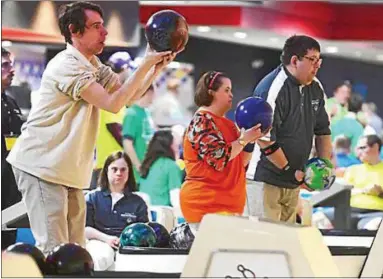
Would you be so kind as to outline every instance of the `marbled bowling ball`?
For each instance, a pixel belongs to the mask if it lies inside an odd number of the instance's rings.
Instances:
[[[145,37],[151,48],[158,52],[169,51],[177,52],[186,46],[189,36],[188,29],[188,25],[184,17],[178,13],[172,10],[162,10],[152,15],[149,19],[146,25],[145,30]]]
[[[169,243],[171,248],[176,249],[185,249],[187,250],[191,248],[193,242],[195,237],[193,233],[190,228],[189,224],[187,223],[182,223],[173,228],[170,233],[170,239]]]
[[[144,223],[135,223],[126,227],[121,234],[120,239],[120,245],[123,247],[129,246],[140,247],[155,247],[157,239],[156,238],[156,234],[154,230],[148,225]]]
[[[335,176],[334,169],[332,164],[329,160],[322,158],[312,158],[307,163],[304,170],[305,174],[304,181],[308,188],[314,191],[316,190],[318,191],[330,188],[334,182],[336,177]]]

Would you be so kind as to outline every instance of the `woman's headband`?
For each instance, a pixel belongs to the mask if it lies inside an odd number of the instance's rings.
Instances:
[[[214,80],[215,80],[217,76],[221,74],[221,72],[216,72],[210,82],[208,86],[208,89],[212,89],[212,84],[213,86]]]

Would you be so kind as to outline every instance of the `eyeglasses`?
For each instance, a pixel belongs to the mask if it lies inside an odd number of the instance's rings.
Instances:
[[[313,65],[319,65],[319,67],[322,63],[323,59],[321,58],[313,57],[303,56],[303,58],[305,58],[309,60],[310,60]]]

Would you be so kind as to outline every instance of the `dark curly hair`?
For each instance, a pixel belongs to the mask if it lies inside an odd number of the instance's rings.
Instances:
[[[59,11],[59,26],[61,33],[64,37],[66,42],[71,44],[73,43],[72,38],[71,32],[69,28],[70,23],[74,26],[73,32],[80,32],[80,34],[83,34],[85,30],[86,17],[85,10],[92,10],[99,13],[102,18],[103,16],[103,12],[102,8],[98,5],[90,2],[77,2],[69,4],[60,6]]]
[[[291,59],[293,56],[297,56],[300,59],[304,57],[307,54],[308,50],[314,49],[320,52],[320,45],[318,41],[311,37],[302,35],[294,35],[287,39],[283,48],[283,50],[281,56],[281,60],[282,64],[286,66],[290,64]]]

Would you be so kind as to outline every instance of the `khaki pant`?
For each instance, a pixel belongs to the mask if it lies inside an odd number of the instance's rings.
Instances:
[[[36,242],[36,246],[46,254],[56,246],[63,243],[78,243],[85,248],[85,221],[86,207],[84,195],[81,189],[72,188],[48,182],[13,167],[16,181],[26,207],[31,229]]]
[[[300,187],[293,189],[282,188],[272,185],[263,182],[263,199],[264,217],[271,219],[275,221],[279,221],[291,223],[295,223],[296,221],[297,208],[298,204]]]

